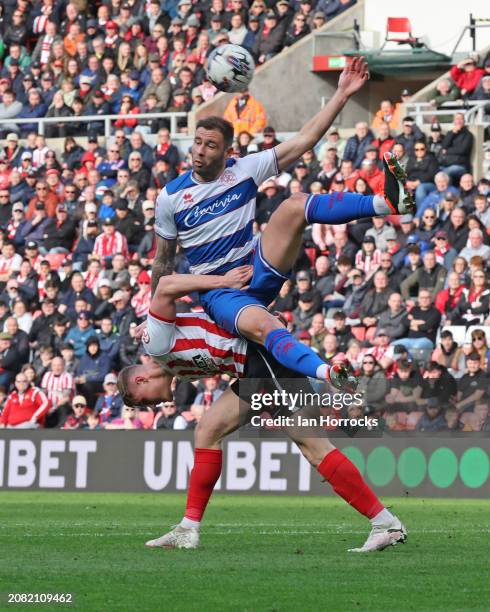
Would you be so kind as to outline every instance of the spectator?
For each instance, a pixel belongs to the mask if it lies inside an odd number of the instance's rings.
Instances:
[[[376,243],[374,237],[366,234],[362,242],[361,249],[356,255],[355,260],[355,267],[360,270],[369,278],[378,268],[380,263],[381,253],[376,247]]]
[[[307,19],[306,15],[298,11],[294,17],[293,21],[289,27],[285,35],[284,40],[284,46],[287,47],[292,45],[310,33],[310,26],[306,23]]]
[[[401,294],[394,292],[389,296],[387,304],[387,309],[381,312],[378,319],[376,335],[379,337],[380,329],[384,330],[391,341],[396,340],[406,335],[409,326],[406,309],[403,305]]]
[[[3,331],[0,335],[0,385],[8,389],[14,377],[20,368],[20,357],[16,349],[12,345],[12,338],[10,334]]]
[[[124,405],[123,408],[121,417],[113,419],[110,423],[106,424],[105,429],[123,429],[127,430],[136,429],[143,429],[143,424],[139,418],[139,409],[135,407],[131,407]]]
[[[478,256],[486,260],[490,257],[490,247],[483,243],[484,237],[483,232],[479,229],[472,229],[468,234],[468,239],[469,245],[462,249],[459,255],[469,262],[473,256]]]
[[[451,78],[459,89],[463,98],[473,93],[484,73],[484,69],[477,68],[475,59],[469,56],[451,68],[450,73]]]
[[[153,429],[159,429],[182,430],[186,429],[187,423],[185,419],[180,415],[177,412],[175,401],[168,402],[163,402],[159,411],[156,415],[154,420]]]
[[[436,339],[437,331],[441,318],[441,313],[432,305],[432,295],[428,289],[420,289],[418,296],[418,305],[413,308],[408,315],[409,325],[409,332],[407,337],[396,341],[394,344],[402,344],[410,350],[421,349],[432,350]]]
[[[435,299],[440,290],[443,289],[447,271],[441,264],[437,263],[436,256],[434,251],[427,251],[423,258],[423,266],[418,268],[407,278],[402,282],[400,287],[403,299],[408,299],[412,293],[412,289],[416,288],[418,292],[423,288],[428,290],[431,294],[432,299]]]
[[[114,305],[115,309],[112,315],[113,324],[117,329],[120,335],[124,337],[128,334],[130,324],[135,321],[135,314],[129,303],[130,295],[127,291],[117,290],[109,301],[110,303]]]
[[[372,141],[373,141],[374,137],[366,122],[358,122],[355,127],[355,135],[348,139],[345,147],[343,159],[352,161],[353,164],[356,169],[360,168],[365,155],[365,150]]]
[[[73,399],[71,406],[72,408],[72,413],[67,416],[62,426],[63,429],[82,429],[87,428],[88,424],[87,417],[87,399],[82,395],[76,395]]]
[[[455,309],[448,314],[448,320],[455,325],[463,325],[467,326],[474,325],[483,324],[490,312],[490,292],[486,275],[483,270],[477,270],[472,274],[470,287],[462,290],[460,298]]]
[[[440,339],[440,346],[435,349],[432,355],[432,361],[436,362],[445,368],[455,377],[458,372],[458,363],[460,356],[460,349],[458,345],[454,340],[453,335],[449,330],[446,329],[441,332]]]
[[[68,399],[70,399],[74,391],[74,381],[72,375],[66,370],[64,358],[60,356],[52,357],[49,370],[44,375],[42,379],[41,386],[50,401],[54,410],[59,405],[64,403]]]
[[[397,372],[390,381],[390,388],[389,393],[384,397],[387,403],[393,410],[409,412],[417,410],[419,401],[422,395],[423,381],[417,369],[413,367],[413,362],[409,360],[400,360],[397,365]]]
[[[293,319],[296,329],[303,330],[308,330],[311,326],[314,314],[318,311],[315,309],[313,292],[307,291],[300,294],[298,298],[298,305],[293,312]]]
[[[412,155],[413,153],[415,142],[425,141],[425,137],[423,133],[417,125],[412,117],[406,116],[402,121],[402,131],[396,138],[397,143],[402,144],[407,155]]]
[[[9,394],[0,417],[0,428],[36,429],[42,426],[44,418],[50,406],[49,401],[43,392],[39,389],[35,387],[30,387],[27,378],[24,374],[20,373],[15,376],[15,390]]]
[[[253,44],[252,52],[258,64],[262,64],[278,53],[283,48],[283,39],[284,33],[283,26],[279,24],[277,16],[273,10],[269,10],[265,15],[263,24]]]
[[[86,348],[86,344],[89,338],[92,337],[95,331],[91,324],[92,320],[89,312],[85,311],[81,311],[78,315],[75,327],[71,328],[67,335],[66,340],[69,343],[73,346],[75,356],[80,359],[85,354]]]
[[[388,126],[389,129],[398,129],[400,121],[399,111],[390,99],[383,99],[380,104],[380,109],[376,112],[373,120],[371,126],[373,130],[379,129],[383,124]]]
[[[103,392],[97,399],[94,409],[95,413],[99,416],[99,422],[103,425],[111,422],[122,417],[123,401],[117,389],[117,378],[113,373],[109,373],[104,377],[103,384]]]
[[[388,303],[388,299],[392,292],[388,287],[388,277],[383,271],[377,271],[374,275],[373,279],[374,287],[367,292],[362,300],[359,314],[362,324],[366,329],[366,333],[369,333],[372,338],[378,323],[378,319],[381,313],[386,310]]]
[[[427,145],[423,142],[416,142],[413,149],[414,155],[409,157],[406,169],[408,178],[407,185],[408,188],[415,191],[415,197],[417,202],[422,202],[428,194],[435,189],[434,178],[438,170],[438,162],[432,154],[427,152]]]
[[[459,275],[455,272],[450,272],[447,276],[447,288],[444,289],[438,292],[435,302],[435,306],[439,311],[443,317],[447,317],[449,313],[455,309],[463,292],[464,286],[460,281]]]
[[[452,102],[459,99],[461,95],[461,93],[458,88],[451,79],[443,78],[436,84],[436,87],[433,91],[430,96],[431,97],[430,102],[434,107],[439,109],[443,105],[448,108],[448,102]]]
[[[466,412],[470,412],[474,410],[476,404],[487,397],[487,382],[485,374],[482,370],[480,364],[480,355],[475,351],[471,351],[466,358],[467,373],[462,376],[457,382],[457,386],[458,390],[457,395],[456,408],[459,414]]]
[[[426,432],[437,432],[446,429],[446,421],[442,412],[442,405],[435,400],[434,402],[430,402],[425,409],[424,413],[418,422],[416,426],[417,431]]]
[[[108,217],[103,220],[102,232],[95,240],[93,256],[106,263],[110,263],[113,257],[118,253],[122,253],[126,258],[128,254],[127,238],[115,229],[115,222],[113,218]]]
[[[87,399],[88,404],[91,406],[95,405],[97,394],[101,393],[103,389],[102,384],[105,377],[110,370],[110,358],[105,354],[100,351],[100,343],[97,335],[91,335],[86,341],[86,348],[79,361],[76,371],[75,381],[77,388]]]
[[[473,147],[474,137],[465,125],[464,113],[456,113],[454,117],[453,126],[452,130],[447,133],[443,139],[440,157],[441,169],[450,176],[454,183],[458,183],[462,175],[470,170],[470,158]]]
[[[423,376],[423,389],[421,401],[421,406],[425,403],[427,407],[434,405],[440,405],[445,406],[449,404],[453,404],[456,399],[457,391],[457,387],[456,382],[452,375],[440,364],[434,361],[429,361]]]
[[[236,137],[241,131],[246,131],[253,135],[262,132],[266,124],[266,118],[265,111],[261,103],[245,91],[245,93],[236,94],[228,104],[224,112],[224,118],[232,123],[234,127],[234,132]]]

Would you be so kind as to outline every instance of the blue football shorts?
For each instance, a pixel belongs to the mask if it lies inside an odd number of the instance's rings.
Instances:
[[[280,272],[267,262],[261,252],[260,240],[252,253],[253,274],[249,286],[246,290],[228,289],[217,289],[200,294],[200,301],[207,314],[221,327],[231,333],[240,335],[236,327],[238,318],[243,310],[252,305],[261,307],[266,309],[271,302],[275,300],[284,282],[290,278],[290,274],[286,275]]]

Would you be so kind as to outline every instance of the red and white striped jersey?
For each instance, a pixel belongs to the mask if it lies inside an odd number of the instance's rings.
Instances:
[[[174,321],[166,320],[150,311],[147,320],[147,327],[143,335],[142,339],[146,352],[159,362],[166,371],[184,380],[192,380],[223,373],[238,377],[243,376],[246,357],[247,341],[236,337],[220,327],[204,313],[179,314]]]
[[[121,253],[127,257],[128,255],[128,249],[126,237],[116,230],[113,235],[109,236],[103,233],[96,237],[93,253],[102,258],[113,256],[117,253]]]
[[[47,396],[54,406],[58,405],[66,395],[66,391],[70,391],[70,395],[74,394],[75,389],[73,376],[69,373],[65,371],[60,375],[55,375],[52,371],[48,371],[44,375],[41,382],[41,387],[45,392]]]

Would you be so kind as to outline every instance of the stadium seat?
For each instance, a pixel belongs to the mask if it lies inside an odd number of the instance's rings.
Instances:
[[[410,21],[407,17],[388,17],[387,20],[385,41],[380,49],[384,48],[387,42],[394,42],[398,44],[408,44],[413,47],[419,46],[418,38],[414,37],[412,33],[412,29]]]
[[[142,422],[144,430],[145,429],[151,429],[153,425],[155,415],[153,411],[151,410],[147,410],[149,411],[140,411],[139,416],[140,421]]]
[[[65,253],[49,253],[45,255],[42,258],[48,261],[52,270],[58,270],[62,265],[67,256]]]
[[[487,345],[490,345],[490,327],[482,324],[483,325],[474,325],[469,327],[466,332],[466,336],[464,342],[467,343],[471,343],[472,339],[472,332],[475,330],[484,331],[485,335],[486,335]]]
[[[366,337],[366,327],[362,326],[358,326],[356,327],[352,327],[351,330],[352,334],[356,340],[357,339],[360,342],[364,342]]]

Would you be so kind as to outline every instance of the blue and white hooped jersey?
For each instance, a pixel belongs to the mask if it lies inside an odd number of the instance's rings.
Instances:
[[[156,219],[155,230],[157,235],[165,239],[179,239],[190,263],[190,271],[195,274],[221,274],[237,266],[248,263],[254,246],[253,227],[256,204],[256,195],[258,187],[264,180],[279,173],[274,148],[239,159],[229,159],[223,172],[214,182],[201,183],[194,179],[191,171],[184,173],[166,185],[159,194],[156,203]]]

